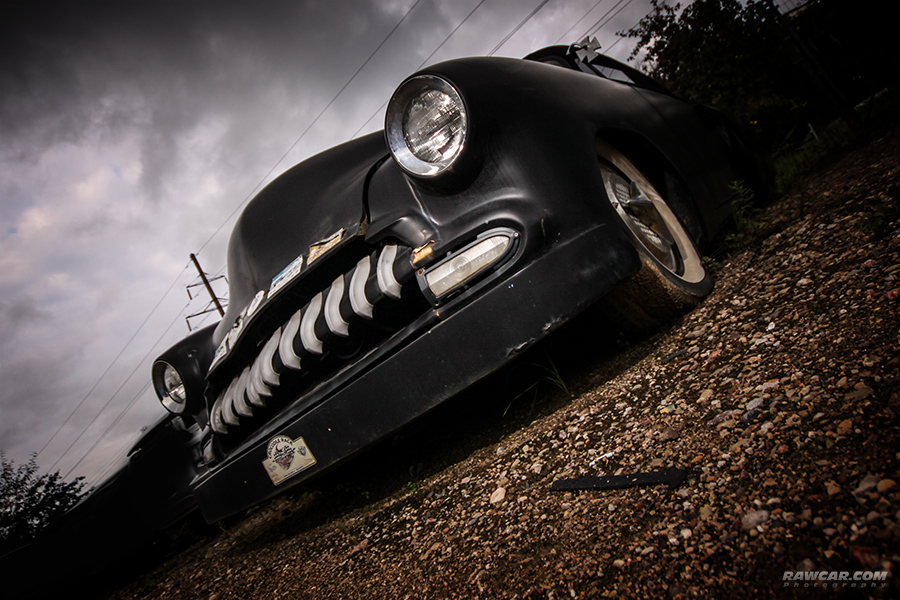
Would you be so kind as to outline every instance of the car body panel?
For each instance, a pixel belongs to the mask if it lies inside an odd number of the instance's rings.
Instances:
[[[599,225],[564,243],[488,291],[471,290],[472,298],[461,297],[439,318],[436,314],[426,333],[403,345],[387,357],[379,357],[378,366],[345,378],[347,384],[299,410],[293,410],[275,420],[235,452],[226,465],[196,482],[196,496],[205,517],[212,522],[284,490],[270,480],[262,466],[270,438],[279,435],[304,439],[318,463],[303,473],[308,477],[337,464],[410,422],[485,376],[573,317],[601,296],[640,261],[627,244],[609,242],[619,233],[609,225]],[[459,331],[472,332],[466,339],[459,339]]]
[[[574,61],[563,47],[537,53],[557,64],[502,58],[466,58],[438,64],[419,72],[447,81],[459,92],[468,120],[465,148],[451,168],[432,178],[406,174],[391,156],[382,133],[372,134],[322,153],[287,171],[262,190],[241,215],[229,246],[230,308],[214,333],[189,338],[164,355],[195,361],[179,370],[205,378],[190,383],[189,412],[180,418],[201,427],[204,460],[191,485],[203,515],[211,521],[233,514],[343,462],[499,368],[635,274],[642,264],[638,249],[607,197],[599,166],[598,141],[617,148],[639,164],[651,179],[675,178],[688,190],[696,220],[690,233],[699,244],[715,236],[730,214],[730,185],[741,171],[723,150],[722,141],[703,114],[622,65],[634,83],[622,83],[584,72],[595,68]],[[444,298],[428,292],[423,273],[491,232],[507,235],[511,245],[501,260]],[[348,296],[357,280],[356,298],[374,302],[365,316]],[[266,363],[266,380],[259,374],[258,363]],[[604,69],[619,64],[604,58]],[[290,456],[304,455],[295,466]]]

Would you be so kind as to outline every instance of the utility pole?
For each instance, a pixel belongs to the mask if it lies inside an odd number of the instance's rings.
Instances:
[[[225,312],[218,298],[213,291],[209,282],[197,259],[195,254],[191,252],[190,258],[197,270],[205,287],[217,309],[221,317],[224,317]]]
[[[208,305],[214,304],[215,310],[219,313],[220,317],[224,317],[225,311],[222,304],[212,288],[211,282],[220,279],[224,279],[224,275],[213,277],[211,281],[202,269],[195,254],[191,252],[190,258],[197,270],[203,285],[211,298],[211,302],[207,304],[207,308],[199,312],[187,316],[186,320],[189,330],[193,330],[189,319],[207,314],[213,310]],[[189,298],[193,301],[194,297],[191,293],[191,288],[200,285],[195,283],[187,286]]]

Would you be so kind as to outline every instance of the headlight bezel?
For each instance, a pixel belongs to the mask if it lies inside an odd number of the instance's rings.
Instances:
[[[157,360],[152,367],[152,379],[155,391],[164,408],[171,413],[177,415],[183,414],[188,406],[189,398],[188,386],[184,375],[172,364],[164,360]],[[174,385],[170,375],[177,379],[178,383]]]
[[[385,137],[393,158],[404,171],[414,176],[426,178],[431,178],[449,171],[458,163],[468,144],[470,132],[470,122],[469,111],[462,96],[455,86],[445,79],[435,75],[422,74],[414,76],[403,82],[394,93],[387,108],[385,120]],[[450,149],[442,154],[440,160],[432,161],[423,159],[410,145],[411,132],[407,130],[408,118],[416,100],[421,101],[430,95],[429,102],[434,103],[436,99],[447,98],[459,117],[459,125],[457,130],[451,132]],[[439,125],[433,128],[432,134],[443,128]],[[422,134],[422,139],[428,138]]]

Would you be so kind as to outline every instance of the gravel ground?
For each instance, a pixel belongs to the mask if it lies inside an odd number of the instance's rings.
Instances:
[[[515,414],[474,444],[458,440],[460,458],[429,459],[393,479],[412,482],[368,492],[358,484],[280,498],[243,519],[225,522],[221,531],[106,597],[189,598],[478,598],[897,597],[894,573],[900,563],[900,218],[900,129],[894,131],[807,180],[800,189],[767,208],[753,246],[718,265],[716,290],[699,308],[658,334],[582,370],[562,392],[539,377],[538,415],[526,399],[513,400]],[[551,482],[563,478],[635,473],[668,469],[686,469],[688,477],[680,487],[655,486],[606,491],[553,492]],[[890,571],[886,583],[784,582],[785,572],[806,571]],[[355,500],[342,503],[351,489]]]

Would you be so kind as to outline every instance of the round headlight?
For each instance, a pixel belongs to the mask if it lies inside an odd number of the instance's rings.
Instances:
[[[156,392],[165,409],[174,414],[180,414],[185,410],[187,397],[184,382],[179,372],[171,365],[162,361],[158,361],[153,368],[153,379]]]
[[[450,167],[461,154],[465,145],[467,130],[467,114],[460,95],[454,87],[443,79],[434,76],[425,75],[415,77],[403,83],[394,94],[387,109],[385,131],[389,147],[394,158],[403,169],[414,175],[427,176],[437,175]]]

